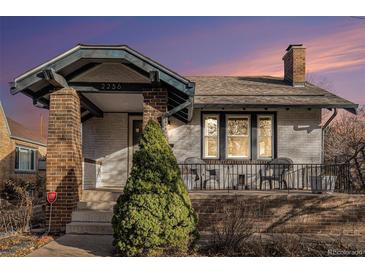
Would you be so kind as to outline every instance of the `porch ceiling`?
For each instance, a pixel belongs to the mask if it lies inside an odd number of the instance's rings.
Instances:
[[[89,93],[85,93],[84,96],[86,97],[97,106],[104,112],[143,112],[143,96],[140,94],[111,94]]]

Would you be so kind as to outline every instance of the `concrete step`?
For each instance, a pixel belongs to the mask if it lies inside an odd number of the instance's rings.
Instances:
[[[106,223],[110,223],[113,215],[113,211],[93,210],[77,210],[72,213],[72,222],[87,222]]]
[[[77,209],[80,210],[88,210],[86,209],[93,210],[102,210],[113,211],[113,208],[116,203],[117,202],[111,201],[98,202],[80,201],[78,204]]]
[[[104,202],[117,201],[118,197],[121,195],[122,191],[121,189],[117,190],[118,189],[95,189],[91,190],[83,190],[81,201],[94,202]]]
[[[89,222],[72,222],[66,225],[66,234],[83,234],[104,235],[112,235],[113,231],[112,229],[112,225],[110,223],[106,223],[102,222],[101,223]]]

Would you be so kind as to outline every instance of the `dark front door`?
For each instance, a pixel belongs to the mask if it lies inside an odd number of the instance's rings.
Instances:
[[[129,138],[128,159],[128,169],[129,173],[132,167],[133,157],[134,152],[139,149],[138,148],[139,142],[142,134],[143,118],[142,116],[129,116]]]

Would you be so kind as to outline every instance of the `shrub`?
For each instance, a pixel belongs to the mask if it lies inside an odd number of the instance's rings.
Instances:
[[[207,250],[210,255],[227,256],[240,256],[241,250],[248,238],[252,236],[254,232],[254,225],[252,219],[255,213],[255,210],[245,203],[240,201],[236,198],[231,204],[235,206],[225,208],[223,212],[224,216],[221,221],[216,223],[213,228],[211,239],[207,246]]]
[[[121,255],[128,256],[138,256],[170,254],[174,252],[185,253],[198,237],[196,228],[197,218],[194,212],[185,186],[181,178],[176,159],[158,123],[150,120],[146,126],[140,141],[140,149],[133,155],[133,165],[130,176],[127,181],[123,194],[119,197],[115,207],[112,221],[114,233],[114,245]]]
[[[36,181],[30,181],[19,178],[14,178],[12,177],[5,181],[4,185],[4,189],[1,191],[0,196],[2,198],[14,202],[20,201],[22,198],[19,193],[20,188],[24,192],[26,192],[36,200],[44,200],[43,197],[45,190],[45,179],[42,177],[37,175]]]
[[[6,188],[9,192],[10,197],[12,198],[11,203],[5,199],[2,201],[0,197],[0,234],[18,231],[24,232],[29,231],[33,209],[33,200],[28,191],[27,190],[26,185],[20,184],[10,179],[6,181]],[[15,196],[16,202],[14,199]]]

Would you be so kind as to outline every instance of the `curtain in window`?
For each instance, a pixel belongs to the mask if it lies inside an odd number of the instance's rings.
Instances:
[[[26,171],[30,171],[35,170],[35,157],[36,153],[35,150],[21,147],[16,147],[15,167],[18,170]]]
[[[29,150],[20,148],[19,151],[19,169],[22,170],[29,170],[30,168],[30,159]]]
[[[227,122],[227,157],[249,157],[250,150],[249,145],[249,117],[228,117]]]
[[[204,156],[208,158],[217,158],[218,156],[218,142],[219,144],[218,137],[218,116],[206,116],[204,120]]]
[[[272,140],[272,117],[259,117],[258,122],[258,154],[260,158],[272,158],[272,145],[273,147]]]

